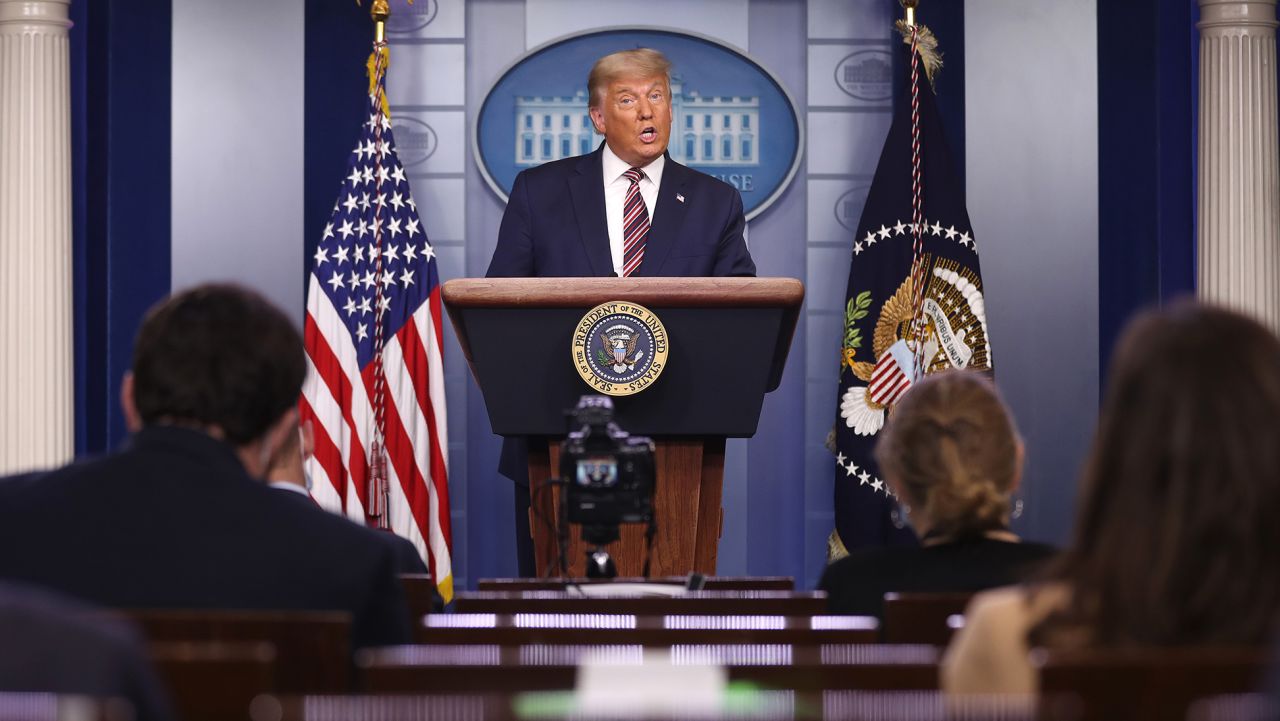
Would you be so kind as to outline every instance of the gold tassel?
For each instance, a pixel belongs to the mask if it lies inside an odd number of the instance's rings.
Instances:
[[[829,535],[827,541],[827,563],[830,564],[850,555],[843,543],[837,530],[833,530]]]
[[[943,64],[942,55],[938,48],[937,39],[929,28],[923,25],[916,25],[916,47],[921,59],[928,81],[932,89],[934,83],[935,75],[941,68]],[[903,20],[899,20],[894,24],[898,31],[902,34],[904,43],[910,47],[912,34],[911,27]]]

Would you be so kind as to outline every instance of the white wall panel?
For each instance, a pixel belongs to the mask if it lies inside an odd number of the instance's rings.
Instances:
[[[257,0],[174,0],[172,4],[172,285],[175,289],[210,280],[234,280],[255,287],[301,322],[303,311],[303,176],[304,0],[275,0],[266,4]]]
[[[405,168],[406,173],[411,179],[424,174],[442,173],[457,174],[463,173],[469,158],[465,115],[464,111],[430,111],[410,110],[396,107],[391,111],[398,156]]]
[[[883,40],[873,41],[851,41],[847,43],[809,45],[808,50],[808,105],[813,106],[835,106],[862,109],[890,110],[892,103],[892,44]]]
[[[884,37],[884,23],[890,9],[897,10],[884,0],[809,0],[807,7],[808,17],[808,35],[810,40],[835,38],[840,39],[862,37]],[[956,0],[945,0],[951,2]]]
[[[432,241],[459,241],[466,239],[466,228],[465,215],[457,210],[465,206],[465,184],[462,178],[441,178],[429,177],[412,179],[413,196],[420,216],[429,236]],[[441,276],[445,279],[458,276]]]
[[[393,107],[399,105],[424,106],[462,106],[465,102],[466,93],[465,82],[465,47],[462,43],[440,44],[425,44],[393,43],[391,63],[387,78],[387,91]]]
[[[860,178],[848,177],[836,179],[818,179],[810,178],[807,182],[807,204],[808,240],[812,243],[839,243],[844,245],[847,254],[870,187],[871,179],[869,174]],[[814,300],[810,293],[810,304]]]
[[[874,114],[843,112],[812,112],[808,113],[808,123],[806,139],[806,155],[809,174],[837,174],[844,175],[854,173],[869,174],[874,172],[892,119],[888,111]]]
[[[632,0],[527,0],[525,17],[526,47],[532,48],[564,35],[595,29],[620,25],[670,27],[683,31],[708,35],[743,49],[748,46],[748,4],[742,0],[647,0],[643,3]]]
[[[465,3],[461,0],[415,0],[411,6],[406,0],[397,0],[391,3],[392,12],[387,27],[388,39],[393,44],[413,39],[462,38],[465,33]]]
[[[1038,529],[1044,540],[1063,542],[1068,534],[1078,466],[1085,453],[1097,410],[1098,374],[1097,44],[1095,0],[982,0],[966,3],[966,111],[968,207],[981,255],[997,380],[1013,409],[1027,443],[1025,524]]]

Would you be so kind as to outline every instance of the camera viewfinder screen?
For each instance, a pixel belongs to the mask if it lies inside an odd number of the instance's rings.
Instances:
[[[616,457],[604,457],[602,458],[584,458],[578,462],[576,478],[577,484],[584,487],[605,487],[612,486],[616,483],[618,474]]]

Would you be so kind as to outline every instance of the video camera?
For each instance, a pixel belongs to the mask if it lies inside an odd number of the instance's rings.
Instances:
[[[600,396],[582,396],[573,412],[568,436],[561,445],[560,474],[563,485],[565,510],[568,522],[581,524],[583,541],[600,546],[618,539],[620,523],[650,523],[653,519],[653,499],[655,472],[653,441],[649,437],[631,436],[613,421],[614,410],[611,398]]]

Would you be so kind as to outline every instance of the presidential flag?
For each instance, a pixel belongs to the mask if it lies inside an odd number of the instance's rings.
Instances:
[[[951,367],[990,370],[992,366],[977,248],[965,205],[964,186],[953,167],[930,84],[924,78],[937,65],[932,35],[924,28],[899,23],[910,52],[909,86],[897,96],[894,116],[853,242],[841,344],[838,407],[834,438],[836,455],[835,504],[836,530],[832,538],[833,556],[857,547],[914,543],[913,534],[898,515],[898,503],[872,458],[875,441],[894,405],[922,375]]]
[[[443,599],[452,599],[451,540],[447,476],[446,412],[442,366],[441,305],[435,253],[425,233],[403,168],[397,157],[385,92],[385,78],[389,53],[381,42],[369,60],[368,114],[347,166],[348,172],[314,256],[308,286],[305,337],[309,371],[300,405],[302,419],[313,421],[316,451],[306,467],[313,480],[312,496],[323,507],[410,539],[426,560]]]

